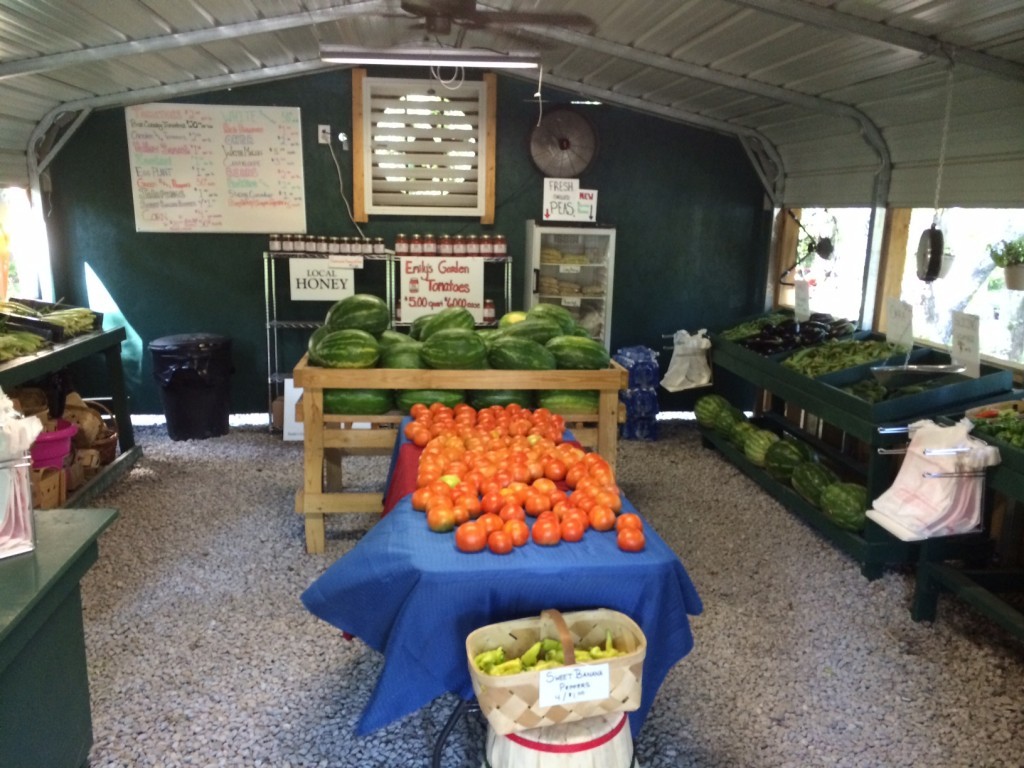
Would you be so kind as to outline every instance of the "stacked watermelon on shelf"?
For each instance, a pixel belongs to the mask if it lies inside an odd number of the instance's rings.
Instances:
[[[866,487],[860,483],[843,481],[835,471],[825,464],[808,444],[790,434],[780,435],[772,431],[758,427],[721,395],[711,394],[697,398],[694,408],[696,419],[701,426],[724,437],[743,452],[746,459],[755,466],[763,469],[776,481],[792,488],[809,504],[818,509],[833,523],[840,528],[854,532],[862,532],[866,519],[866,509],[871,505]]]
[[[527,311],[509,312],[501,318],[497,328],[476,329],[474,316],[465,308],[448,308],[413,321],[407,334],[391,328],[389,307],[381,298],[368,294],[357,294],[338,301],[329,309],[323,325],[312,333],[308,342],[309,363],[318,367],[358,369],[381,368],[459,370],[469,371],[488,369],[533,371],[556,370],[600,370],[608,367],[610,356],[601,343],[590,338],[561,305],[540,304]],[[376,415],[397,407],[404,412],[417,402],[441,402],[450,407],[465,401],[477,408],[515,403],[527,408],[543,407],[555,413],[597,413],[599,392],[574,390],[409,390],[335,389],[325,390],[324,401],[327,413]]]

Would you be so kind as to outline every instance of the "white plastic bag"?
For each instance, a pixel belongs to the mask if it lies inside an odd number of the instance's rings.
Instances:
[[[702,329],[692,336],[685,330],[678,330],[673,337],[673,354],[668,368],[661,382],[661,386],[670,392],[676,392],[692,388],[705,386],[711,383],[712,374],[707,353],[711,346],[711,342],[706,336],[706,329]]]

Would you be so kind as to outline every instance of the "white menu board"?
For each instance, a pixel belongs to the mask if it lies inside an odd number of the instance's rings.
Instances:
[[[300,113],[297,108],[156,103],[126,107],[125,112],[136,228],[140,232],[306,232]]]

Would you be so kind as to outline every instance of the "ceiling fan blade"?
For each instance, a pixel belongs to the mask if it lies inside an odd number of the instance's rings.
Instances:
[[[478,11],[468,16],[467,21],[491,25],[536,25],[586,27],[592,28],[596,26],[592,19],[583,14],[572,13],[519,12],[515,11]]]

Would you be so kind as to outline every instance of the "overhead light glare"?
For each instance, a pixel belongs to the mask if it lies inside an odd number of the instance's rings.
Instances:
[[[539,67],[539,61],[535,54],[523,52],[500,53],[485,51],[458,49],[394,49],[377,51],[348,46],[322,45],[320,60],[332,63],[356,65],[454,67],[497,69],[535,69]]]

